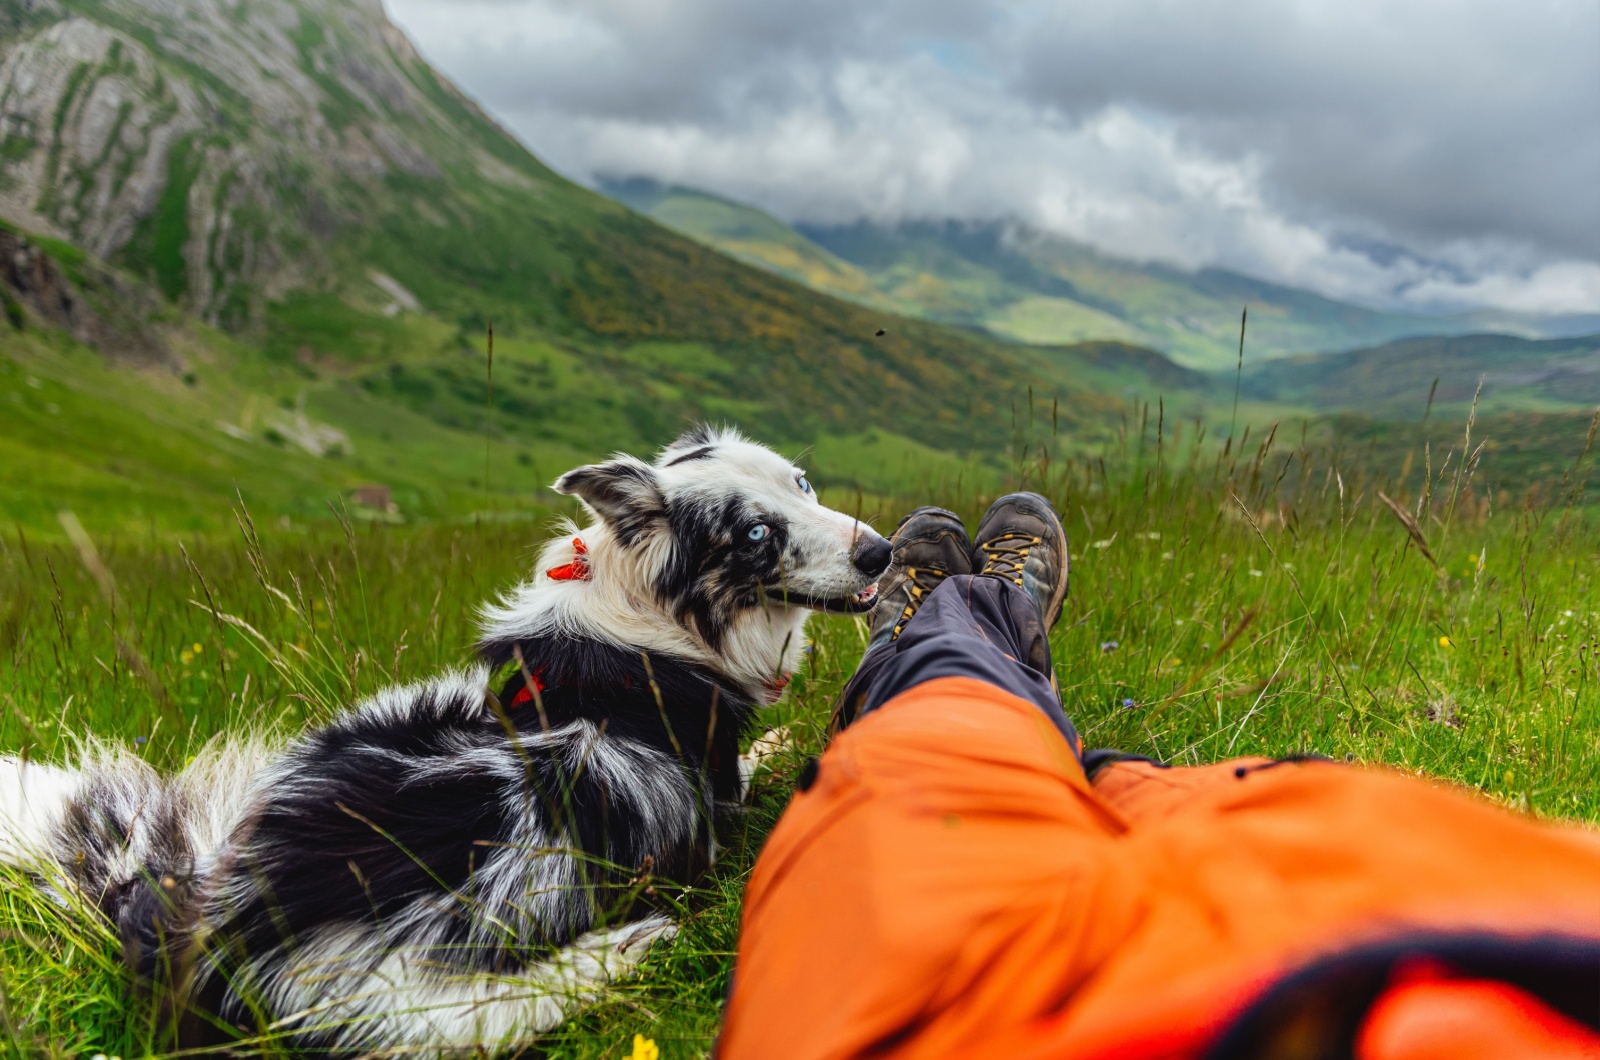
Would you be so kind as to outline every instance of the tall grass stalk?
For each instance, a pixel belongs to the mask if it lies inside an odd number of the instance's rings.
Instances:
[[[1248,310],[1246,305],[1241,311],[1241,325],[1238,358],[1236,370],[1236,385],[1229,431],[1229,439],[1233,439],[1236,429],[1239,400],[1242,384],[1242,366]]]

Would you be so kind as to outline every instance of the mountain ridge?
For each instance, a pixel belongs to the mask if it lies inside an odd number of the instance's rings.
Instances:
[[[26,228],[66,240],[139,275],[210,323],[233,327],[260,320],[266,302],[332,271],[331,236],[365,216],[368,197],[395,174],[428,181],[446,176],[440,158],[471,167],[486,181],[532,190],[552,175],[464,96],[435,75],[374,0],[306,0],[294,3],[226,4],[209,0],[138,4],[119,0],[53,0],[28,7],[0,62],[0,112],[5,118],[0,213]]]
[[[835,295],[891,311],[987,331],[1010,341],[1048,345],[1076,341],[1116,340],[1149,346],[1190,367],[1223,371],[1233,365],[1237,349],[1240,310],[1248,303],[1251,314],[1247,355],[1267,357],[1351,349],[1413,335],[1466,333],[1496,322],[1506,330],[1534,332],[1545,326],[1565,334],[1591,329],[1586,321],[1491,312],[1442,317],[1384,312],[1217,268],[1191,270],[1121,259],[1014,222],[913,221],[890,225],[869,222],[789,225],[762,211],[700,190],[636,177],[600,179],[599,189],[647,215],[748,262]]]
[[[1313,356],[1291,357],[1249,366],[1242,377],[1243,392],[1255,398],[1298,403],[1327,411],[1356,410],[1371,416],[1405,417],[1431,406],[1443,411],[1464,409],[1477,401],[1484,412],[1538,412],[1591,410],[1600,405],[1600,333],[1567,338],[1536,340],[1499,334],[1474,334],[1403,339],[1373,347]]]

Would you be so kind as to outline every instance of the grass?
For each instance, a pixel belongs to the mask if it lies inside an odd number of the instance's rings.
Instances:
[[[1090,458],[1055,456],[1046,444],[1013,461],[1013,483],[1044,490],[1062,510],[1073,540],[1073,591],[1052,642],[1063,696],[1087,741],[1196,764],[1242,754],[1312,753],[1431,775],[1479,791],[1520,813],[1600,821],[1600,614],[1594,607],[1600,524],[1578,501],[1594,453],[1580,450],[1564,479],[1527,496],[1485,488],[1486,469],[1419,453],[1404,475],[1384,476],[1274,434],[1252,445],[1192,445],[1154,415]],[[251,729],[284,738],[381,686],[459,663],[468,653],[476,604],[523,573],[539,535],[528,523],[393,525],[329,523],[262,535],[246,529],[170,540],[99,535],[95,547],[115,586],[97,583],[78,548],[13,532],[0,542],[0,748],[46,761],[64,758],[84,732],[131,747],[161,765],[179,764],[216,734]],[[625,1057],[635,1032],[653,1038],[668,1057],[705,1055],[714,1035],[737,937],[739,895],[762,839],[780,812],[806,755],[821,751],[823,719],[865,642],[861,621],[828,617],[813,623],[813,652],[786,699],[761,719],[792,726],[798,746],[760,780],[752,809],[723,829],[727,849],[716,871],[685,897],[684,933],[652,955],[644,976],[538,1043],[541,1055],[566,1058]],[[100,924],[63,915],[23,881],[0,887],[0,1027],[10,1054],[144,1055],[153,1041],[143,1008],[128,1001],[112,935]],[[994,491],[930,473],[925,496],[975,517]],[[899,507],[837,487],[823,499],[890,527]],[[1414,518],[1415,535],[1378,495],[1382,492]]]

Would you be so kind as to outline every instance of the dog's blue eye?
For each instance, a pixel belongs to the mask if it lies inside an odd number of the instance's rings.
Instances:
[[[811,494],[813,491],[812,487],[807,478],[802,476],[798,479],[797,484],[800,490],[806,494]]]
[[[751,541],[758,542],[765,540],[770,535],[770,528],[765,524],[757,524],[748,531],[748,536]]]

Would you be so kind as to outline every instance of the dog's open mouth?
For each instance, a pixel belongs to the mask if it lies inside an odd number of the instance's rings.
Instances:
[[[879,586],[875,583],[854,593],[836,597],[818,596],[783,587],[768,589],[767,594],[770,600],[792,606],[843,614],[858,614],[871,610],[877,603],[879,596]]]

